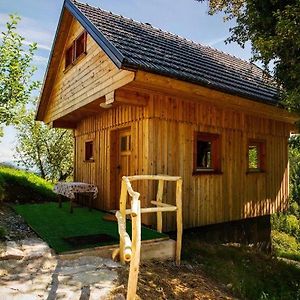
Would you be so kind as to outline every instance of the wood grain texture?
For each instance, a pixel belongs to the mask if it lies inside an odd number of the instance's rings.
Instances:
[[[245,111],[236,111],[232,109],[218,107],[205,101],[192,101],[164,94],[159,95],[149,92],[148,106],[120,105],[104,111],[93,117],[87,118],[79,122],[75,132],[77,149],[76,166],[76,180],[92,182],[99,187],[99,197],[96,204],[98,208],[111,209],[113,201],[110,197],[111,174],[110,165],[110,155],[115,151],[114,146],[110,142],[111,133],[119,129],[131,127],[132,155],[130,175],[145,174],[166,174],[176,176],[182,176],[183,180],[182,192],[183,196],[183,222],[185,228],[217,223],[269,214],[286,209],[288,204],[288,154],[287,141],[291,127],[288,123],[250,115]],[[196,131],[216,134],[220,134],[221,150],[221,174],[209,174],[193,175],[193,159],[194,137]],[[266,173],[247,173],[247,147],[249,139],[258,139],[266,141]],[[141,194],[142,207],[148,207],[151,200],[156,199],[157,188],[154,183],[144,184],[138,182],[133,188]],[[83,162],[82,156],[84,140],[95,138],[96,152],[94,165]],[[163,230],[172,230],[176,228],[176,215],[163,214]],[[176,189],[169,183],[165,186],[166,192],[164,202],[175,205]],[[156,217],[150,216],[143,216],[143,223],[156,225]]]
[[[118,69],[88,34],[87,39],[87,53],[70,68],[65,71],[64,51],[60,51],[60,58],[56,53],[55,60],[61,59],[51,87],[43,97],[47,98],[40,112],[44,115],[42,119],[54,127],[66,127],[75,129],[75,180],[97,184],[99,192],[95,205],[99,209],[118,209],[115,190],[120,188],[120,183],[115,178],[115,169],[118,164],[116,132],[125,129],[130,130],[131,144],[130,165],[127,176],[149,174],[165,174],[183,177],[182,194],[183,225],[187,228],[265,215],[286,209],[288,204],[288,152],[287,141],[294,122],[298,117],[281,109],[220,92],[204,87],[165,77],[139,71],[135,74],[131,71]],[[220,174],[193,174],[195,139],[195,132],[216,134],[220,136]],[[265,173],[248,173],[247,146],[250,139],[255,140],[264,140],[266,144]],[[148,207],[153,199],[157,199],[157,183],[141,181],[132,183],[135,190],[140,192],[141,207]],[[79,23],[67,15],[67,21],[63,31],[66,38],[65,44],[60,40],[60,46],[67,50],[73,40],[84,30]],[[163,230],[174,230],[176,226],[176,215],[158,214],[158,224],[164,223]],[[164,200],[158,197],[159,201],[176,205],[176,187],[166,182]],[[94,162],[86,162],[84,145],[87,140],[92,140],[94,144]],[[102,109],[98,105],[113,93],[114,101],[111,109]],[[143,223],[156,225],[157,218],[154,214],[141,216]]]
[[[77,20],[73,19],[64,45],[60,45],[64,50],[60,52],[60,61],[58,69],[56,71],[56,75],[48,95],[44,95],[44,101],[41,105],[46,105],[43,121],[49,123],[85,106],[94,101],[109,94],[118,88],[130,82],[134,79],[135,72],[118,69],[89,35],[87,35],[87,45],[86,54],[82,55],[74,64],[65,70],[65,52],[72,43],[84,30]]]

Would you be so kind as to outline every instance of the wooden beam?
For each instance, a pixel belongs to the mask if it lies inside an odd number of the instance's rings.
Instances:
[[[122,88],[115,91],[115,101],[121,103],[121,104],[125,104],[137,106],[145,106],[148,104],[149,96],[149,95],[136,91],[135,91],[124,89],[123,90]]]
[[[107,105],[112,104],[115,100],[115,91],[113,91],[109,92],[109,93],[105,95],[105,104]]]
[[[295,113],[291,113],[284,109],[275,106],[269,105],[245,98],[229,94],[202,86],[171,78],[142,71],[137,71],[136,74],[134,84],[133,86],[140,87],[144,89],[163,92],[167,94],[174,95],[183,98],[205,101],[212,103],[224,108],[225,107],[246,112],[253,115],[266,117],[270,119],[281,121],[294,124],[296,121],[300,120],[300,115]]]
[[[52,128],[60,128],[71,129],[75,129],[77,125],[77,124],[78,123],[69,121],[61,120],[54,120],[54,121],[49,123],[49,126]]]

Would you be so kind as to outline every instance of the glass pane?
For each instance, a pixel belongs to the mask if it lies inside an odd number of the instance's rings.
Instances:
[[[71,63],[72,65],[73,59],[73,49],[74,49],[72,45],[66,52],[66,60],[65,67],[68,67]]]
[[[85,145],[85,160],[93,160],[93,143],[91,140],[90,142],[86,142]]]
[[[121,145],[120,149],[121,147],[121,151],[126,151],[127,149],[127,138],[129,137],[126,136],[125,136],[121,137],[120,145]]]
[[[131,136],[128,136],[128,150],[131,150]]]
[[[76,59],[83,53],[85,52],[85,34],[82,34],[76,41]]]
[[[197,143],[197,168],[212,168],[211,156],[211,152],[212,144],[210,141],[204,141],[198,140]]]
[[[249,159],[249,169],[258,169],[259,167],[259,155],[258,146],[256,145],[249,145],[248,153]]]

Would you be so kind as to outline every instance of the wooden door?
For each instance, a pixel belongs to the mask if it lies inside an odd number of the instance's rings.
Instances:
[[[119,200],[121,185],[122,176],[126,176],[130,175],[131,163],[131,130],[127,128],[128,129],[119,130],[116,132],[115,139],[115,144],[111,151],[115,151],[114,160],[115,160],[112,165],[114,166],[114,183],[112,184],[114,191],[112,194],[114,198],[112,202],[114,205],[113,209],[119,209]]]

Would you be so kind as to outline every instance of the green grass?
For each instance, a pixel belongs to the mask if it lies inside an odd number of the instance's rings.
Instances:
[[[272,233],[272,240],[273,248],[277,256],[298,261],[300,261],[300,244],[296,238],[284,232],[276,231],[278,230],[273,230]]]
[[[221,245],[213,245],[200,243],[195,236],[192,235],[184,238],[183,253],[183,258],[193,264],[197,265],[211,277],[223,284],[229,287],[235,296],[243,299],[256,300],[264,299],[281,300],[300,300],[300,268],[296,266],[258,252],[248,248],[240,248]]]
[[[20,214],[39,236],[44,240],[58,253],[80,249],[71,245],[63,239],[65,237],[80,236],[96,234],[107,234],[112,236],[118,240],[119,238],[117,223],[103,220],[102,218],[105,214],[104,212],[93,210],[89,212],[88,208],[81,207],[75,208],[73,215],[69,211],[69,203],[64,202],[62,208],[59,208],[57,203],[49,202],[50,203],[38,204],[33,204],[15,205],[14,208],[18,214]],[[145,240],[167,237],[167,236],[150,229],[143,227],[142,230],[142,239]],[[128,221],[127,226],[129,234],[130,234],[131,225]],[[100,243],[92,246],[105,245]],[[92,245],[85,245],[86,249]]]
[[[0,200],[2,200],[10,202],[29,203],[45,201],[55,201],[55,195],[52,190],[53,189],[53,185],[40,177],[32,173],[10,167],[2,166],[0,164]]]

